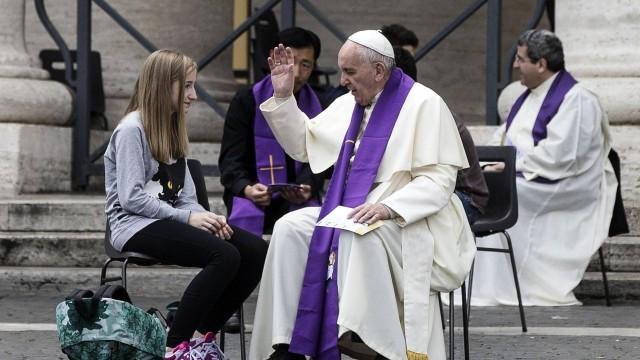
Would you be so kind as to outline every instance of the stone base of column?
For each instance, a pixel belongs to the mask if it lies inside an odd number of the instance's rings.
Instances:
[[[66,127],[9,123],[0,123],[0,133],[3,139],[0,144],[0,196],[4,197],[27,193],[62,192],[71,191],[71,164],[72,128]],[[91,142],[92,148],[99,146],[104,140],[108,139],[109,133],[100,131],[92,131]],[[91,177],[90,189],[103,189],[104,177]]]
[[[64,125],[69,122],[73,107],[73,97],[69,89],[62,84],[54,81],[22,78],[8,78],[0,77],[0,123],[9,122],[54,125]]]

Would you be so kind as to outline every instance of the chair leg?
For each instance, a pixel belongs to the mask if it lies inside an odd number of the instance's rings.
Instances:
[[[473,281],[474,270],[475,262],[475,257],[471,265],[469,276],[469,283],[468,281],[469,286],[467,292],[468,293],[467,298],[467,305],[466,307],[467,317],[470,318],[471,304],[472,291]]]
[[[129,261],[129,258],[127,258],[123,261],[122,266],[122,274],[121,272],[122,280],[122,285],[125,289],[126,291],[127,287],[127,269]]]
[[[450,357],[448,357],[452,360],[455,359],[454,352],[454,325],[455,321],[454,316],[454,293],[452,290],[449,294],[449,339]]]
[[[522,328],[522,332],[527,332],[526,320],[525,319],[524,308],[523,308],[519,283],[515,261],[512,244],[509,234],[505,230],[503,233],[505,236],[507,241],[509,254],[511,263],[512,269],[516,290],[519,308]]]
[[[600,265],[603,281],[604,293],[605,294],[606,306],[609,307],[611,306],[611,302],[609,292],[608,281],[605,268],[604,257],[602,247],[600,247],[598,251],[599,255]]]
[[[225,334],[224,325],[220,330],[220,341],[219,345],[222,352],[224,353],[225,349]]]
[[[441,319],[441,323],[443,331],[445,330],[445,322],[443,306],[441,298],[441,293],[438,293],[438,299],[440,314]]]
[[[243,304],[241,304],[240,307],[239,311],[240,325],[240,342],[241,360],[246,360],[246,353],[245,332],[245,326],[243,310]]]
[[[106,275],[107,269],[109,265],[113,260],[110,258],[108,259],[107,259],[102,267],[101,272],[100,282],[100,286],[104,285],[106,282]]]
[[[469,360],[469,335],[468,330],[469,326],[468,317],[466,309],[467,309],[466,288],[464,281],[461,286],[462,307],[463,325],[463,336],[464,352],[464,356],[465,360]]]

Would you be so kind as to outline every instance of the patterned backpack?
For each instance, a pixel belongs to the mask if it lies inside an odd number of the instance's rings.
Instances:
[[[58,337],[63,352],[72,360],[83,360],[87,359],[96,360],[148,360],[163,359],[165,353],[166,331],[160,320],[155,316],[133,305],[125,289],[118,285],[102,285],[94,295],[90,290],[76,290],[56,307],[56,320]]]

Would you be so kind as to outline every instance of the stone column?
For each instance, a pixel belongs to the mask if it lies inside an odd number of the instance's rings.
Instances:
[[[640,1],[620,0],[603,1],[593,0],[571,1],[565,0],[556,2],[556,32],[564,44],[565,58],[568,70],[587,87],[598,94],[612,124],[629,124],[640,125],[640,45]]]
[[[0,197],[26,191],[62,190],[68,187],[69,179],[65,177],[60,177],[60,163],[55,155],[59,155],[59,128],[49,125],[63,125],[70,119],[73,105],[72,96],[65,86],[59,83],[47,80],[49,73],[35,66],[25,47],[24,27],[25,13],[25,0],[0,0],[0,87],[0,178]],[[47,186],[49,182],[54,184],[52,189]],[[68,161],[70,154],[63,154]]]
[[[0,26],[0,122],[11,122],[58,125],[63,124],[69,120],[72,107],[72,97],[65,87],[59,83],[47,80],[48,76],[47,72],[35,66],[25,47],[24,28],[24,20],[25,0],[0,0]]]

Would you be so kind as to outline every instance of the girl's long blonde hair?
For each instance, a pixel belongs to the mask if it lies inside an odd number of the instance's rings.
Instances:
[[[176,51],[164,49],[156,51],[149,56],[144,63],[128,105],[125,114],[138,110],[141,114],[144,129],[153,157],[158,161],[167,162],[171,159],[178,159],[186,156],[188,152],[188,138],[184,110],[184,93],[186,74],[197,70],[197,64],[189,57]],[[178,111],[174,112],[172,108],[172,86],[175,81],[179,82]]]

